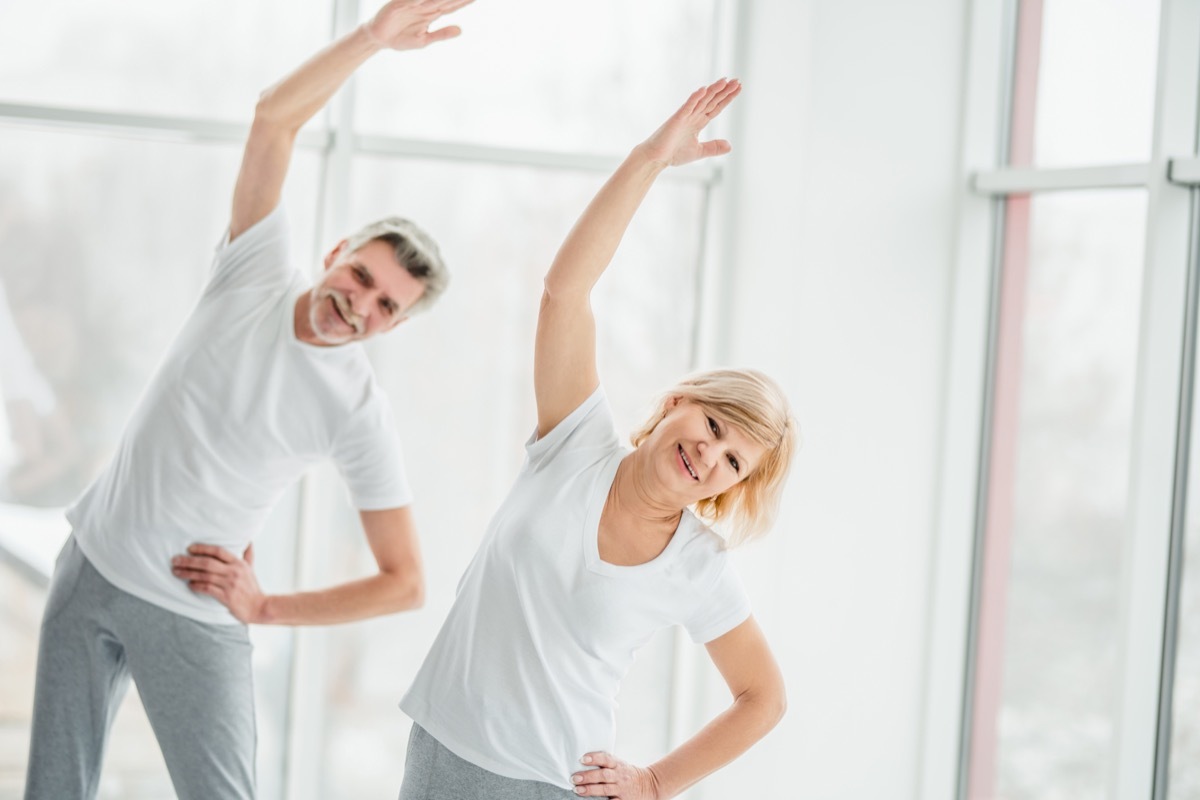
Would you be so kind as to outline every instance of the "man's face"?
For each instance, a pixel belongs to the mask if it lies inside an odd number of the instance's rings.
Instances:
[[[424,292],[424,284],[401,266],[391,245],[381,240],[372,240],[354,252],[348,251],[345,240],[325,257],[325,275],[311,290],[309,318],[313,333],[326,344],[337,345],[364,339],[391,329],[407,318],[407,313]]]

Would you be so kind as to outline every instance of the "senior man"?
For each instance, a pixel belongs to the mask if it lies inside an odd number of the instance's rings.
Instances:
[[[288,225],[279,201],[297,133],[361,64],[382,49],[415,49],[459,35],[457,26],[429,30],[436,20],[471,0],[392,0],[369,21],[316,54],[260,97],[236,183],[228,232],[219,245],[205,290],[134,412],[111,463],[68,512],[73,531],[58,560],[41,628],[26,799],[94,798],[109,727],[130,679],[136,683],[177,793],[184,800],[254,798],[255,724],[248,624],[330,624],[419,607],[423,596],[421,563],[393,413],[358,342],[391,329],[435,301],[448,277],[435,243],[410,221],[383,219],[342,240],[324,257],[324,274],[310,287],[288,257]],[[350,491],[379,570],[369,577],[317,591],[265,596],[253,576],[251,542],[274,503],[312,464],[334,461]]]

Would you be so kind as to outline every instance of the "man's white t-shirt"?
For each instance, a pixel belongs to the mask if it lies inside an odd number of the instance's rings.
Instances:
[[[602,388],[542,438],[526,444],[526,459],[514,486],[493,518],[481,546],[461,580],[454,605],[400,708],[457,756],[498,775],[568,787],[584,753],[614,748],[616,695],[637,650],[664,626],[683,625],[696,643],[709,642],[747,620],[751,605],[720,538],[687,510],[664,552],[648,563],[624,568],[600,560],[597,537],[599,519],[619,463],[628,452],[619,442]]]
[[[136,407],[110,464],[67,513],[80,549],[99,572],[118,588],[163,608],[203,622],[226,624],[237,622],[227,608],[211,597],[196,594],[171,573],[171,558],[195,542],[221,546],[240,556],[259,530],[279,497],[311,466],[328,458],[338,466],[358,510],[374,510],[405,506],[412,502],[392,412],[360,344],[318,348],[297,340],[294,330],[294,305],[307,283],[289,262],[287,218],[280,206],[229,244],[227,235],[218,248],[210,279],[200,299]]]

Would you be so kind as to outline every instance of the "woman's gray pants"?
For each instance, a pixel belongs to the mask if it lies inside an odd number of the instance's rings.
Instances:
[[[571,790],[541,782],[513,779],[498,775],[468,762],[454,754],[418,725],[414,724],[410,734],[404,780],[398,800],[562,800],[579,797]]]

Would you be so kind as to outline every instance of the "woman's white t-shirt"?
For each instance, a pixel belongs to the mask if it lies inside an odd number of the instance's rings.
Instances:
[[[568,787],[584,753],[614,748],[616,694],[637,650],[661,628],[680,624],[697,643],[712,641],[748,619],[750,603],[720,538],[686,510],[665,551],[648,563],[624,568],[601,561],[596,540],[600,516],[619,463],[628,452],[619,442],[603,390],[599,389],[544,437],[527,443],[526,459],[514,486],[493,518],[479,550],[461,580],[454,605],[401,708],[447,748],[465,760],[499,775]]]

